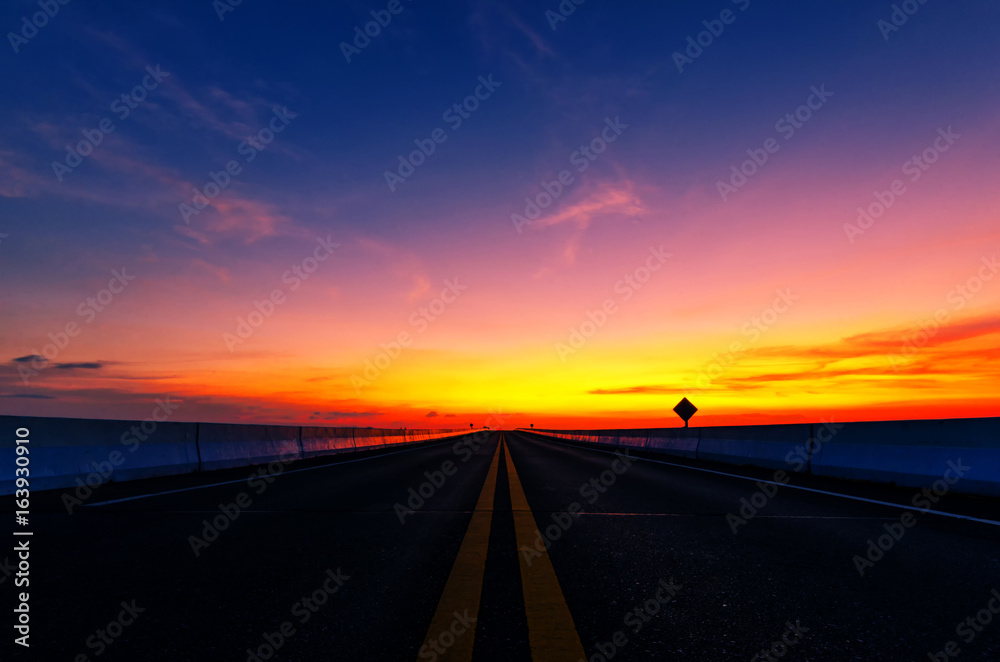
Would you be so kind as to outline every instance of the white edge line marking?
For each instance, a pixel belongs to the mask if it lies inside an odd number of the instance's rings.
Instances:
[[[134,496],[88,504],[84,504],[83,507],[97,507],[147,498],[196,490],[225,485],[248,482],[250,477],[241,479],[221,482]],[[374,459],[402,453],[415,451],[442,445],[448,442],[440,442],[414,448],[410,448],[356,459],[285,471],[270,475],[275,478],[289,474],[333,467],[351,463]],[[257,465],[247,465],[248,468],[267,466],[262,463]],[[455,435],[458,437],[466,435]]]
[[[763,483],[820,494],[881,505],[921,513],[925,513],[982,523],[995,526],[1000,526],[1000,521],[995,521],[930,509],[925,509],[889,502],[833,492],[762,479],[703,468],[683,465],[650,458],[645,458],[637,456],[628,456],[633,459],[653,462],[675,467]],[[556,438],[549,438],[555,443],[608,454],[616,454],[613,452],[564,442]],[[636,447],[624,446],[619,448],[626,450]]]

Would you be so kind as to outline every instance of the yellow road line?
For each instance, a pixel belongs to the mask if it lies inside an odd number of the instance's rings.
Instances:
[[[445,661],[466,662],[471,661],[475,639],[475,625],[469,627],[467,623],[470,616],[474,624],[478,615],[489,542],[499,462],[500,448],[498,444],[474,512],[436,610],[423,645],[420,650],[419,661],[431,659]]]
[[[519,551],[520,566],[524,600],[528,624],[529,640],[533,662],[573,662],[587,658],[547,551],[543,548],[529,560]],[[526,546],[533,548],[537,526],[516,471],[509,451],[501,432],[501,445],[506,448],[505,454],[518,551]]]

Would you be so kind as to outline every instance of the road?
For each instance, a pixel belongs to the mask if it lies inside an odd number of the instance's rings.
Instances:
[[[950,660],[946,646],[962,660],[1000,660],[1000,528],[997,501],[946,495],[933,508],[969,518],[944,516],[880,503],[908,504],[917,492],[806,478],[787,485],[755,482],[774,479],[774,472],[675,460],[633,452],[623,456],[509,431],[486,433],[384,453],[330,458],[253,468],[103,486],[68,514],[60,492],[34,494],[31,549],[32,646],[29,653],[8,641],[4,659],[73,660],[558,660]],[[0,571],[5,595],[13,594],[13,578]],[[9,546],[0,560],[9,569]]]

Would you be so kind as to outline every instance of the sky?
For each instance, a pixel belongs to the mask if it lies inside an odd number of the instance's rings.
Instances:
[[[710,425],[1000,416],[1000,314],[998,170],[1000,163],[1000,4],[988,1],[766,3],[759,0],[700,2],[365,2],[32,2],[13,0],[0,9],[0,81],[0,414],[143,419],[166,400],[174,404],[173,420],[421,428],[508,427],[571,428],[679,426],[673,407],[684,396],[700,408],[691,424]]]

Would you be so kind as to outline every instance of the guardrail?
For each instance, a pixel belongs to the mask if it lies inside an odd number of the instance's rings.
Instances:
[[[949,489],[956,492],[1000,497],[1000,418],[961,419],[799,424],[686,428],[593,430],[561,430],[519,429],[546,437],[593,445],[641,448],[675,457],[763,467],[836,478],[892,484],[909,487],[925,487],[942,478],[946,471],[953,476],[959,466],[962,478]]]
[[[9,416],[0,416],[0,430],[4,431],[0,447],[0,494],[13,494],[15,478],[15,431],[22,427],[30,430],[30,484],[32,490],[56,489],[84,484],[99,484],[263,464],[278,460],[287,461],[396,445],[421,443],[442,438],[470,434],[471,430],[426,430],[281,426],[240,424],[161,422],[150,419],[138,421]]]

